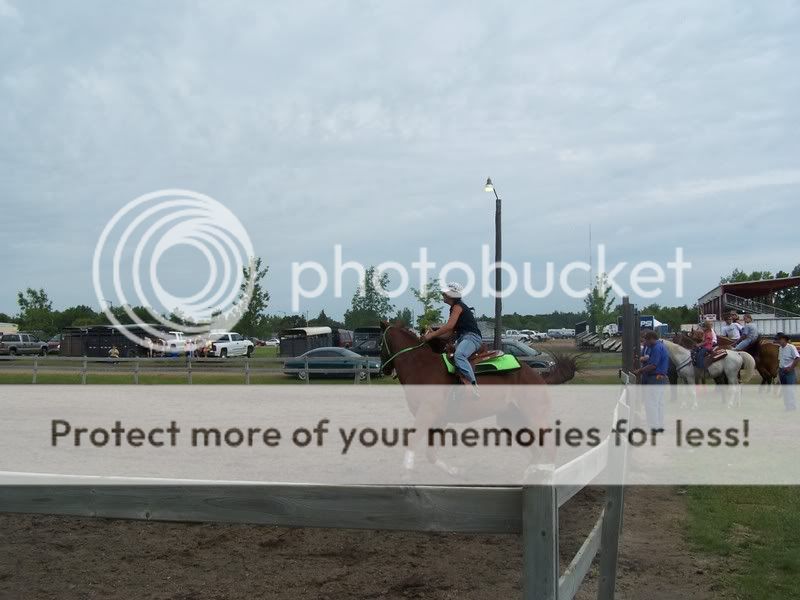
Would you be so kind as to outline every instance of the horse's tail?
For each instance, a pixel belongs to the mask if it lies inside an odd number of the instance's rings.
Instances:
[[[744,351],[739,351],[738,353],[742,358],[743,363],[740,372],[740,380],[743,384],[747,382],[756,374],[756,362],[752,355]]]
[[[542,376],[547,384],[555,385],[564,383],[574,378],[576,374],[580,369],[578,363],[579,356],[575,355],[559,354],[557,353],[553,355],[555,364],[547,373]]]

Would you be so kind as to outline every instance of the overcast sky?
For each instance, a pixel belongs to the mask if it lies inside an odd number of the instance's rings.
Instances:
[[[606,242],[610,261],[670,261],[678,244],[693,265],[686,278],[686,299],[666,293],[659,303],[691,303],[733,268],[789,270],[800,261],[798,230],[800,175],[800,5],[797,1],[743,2],[325,2],[52,2],[0,0],[0,282],[0,312],[16,312],[15,292],[27,286],[44,287],[59,308],[79,303],[97,305],[91,282],[91,257],[103,226],[120,207],[137,196],[163,188],[188,188],[217,198],[239,217],[270,270],[265,283],[272,296],[270,310],[290,310],[290,262],[312,260],[332,265],[333,244],[343,244],[345,258],[370,264],[392,259],[409,265],[423,245],[435,261],[461,260],[479,267],[480,244],[494,242],[493,202],[482,186],[490,174],[504,200],[504,257],[513,264],[587,260],[589,224],[594,242]],[[198,256],[175,253],[158,272],[176,291],[193,290]],[[526,313],[576,309],[582,302],[558,294],[536,301],[519,293],[506,301],[506,310]],[[341,315],[350,300],[325,297],[304,304],[301,310]],[[478,312],[491,312],[491,300],[474,299]]]

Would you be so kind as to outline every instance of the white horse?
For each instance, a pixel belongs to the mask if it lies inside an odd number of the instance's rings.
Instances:
[[[747,352],[728,350],[725,357],[710,365],[707,370],[710,376],[715,379],[725,374],[728,384],[735,387],[734,391],[738,391],[738,384],[748,382],[756,372],[756,366],[754,358]],[[694,397],[694,407],[698,406],[693,385],[702,380],[703,370],[695,367],[692,361],[691,351],[669,340],[662,340],[666,348],[671,361],[675,367],[679,377],[692,386],[690,394]]]

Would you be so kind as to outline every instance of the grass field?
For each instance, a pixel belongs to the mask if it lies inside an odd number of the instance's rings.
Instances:
[[[704,486],[689,488],[689,521],[687,525],[687,536],[696,549],[722,558],[725,567],[719,571],[719,582],[727,592],[725,598],[748,600],[787,600],[800,598],[800,487],[717,487]]]
[[[578,384],[609,384],[620,383],[617,371],[620,361],[620,354],[598,353],[581,354],[580,363],[581,370],[572,382]],[[192,373],[192,384],[245,384],[244,363],[243,358],[232,358],[223,362],[195,364]],[[188,380],[183,359],[172,358],[162,360],[152,364],[140,363],[139,384],[149,385],[160,384],[187,384]],[[82,361],[79,357],[70,361],[47,362],[47,358],[37,358],[40,366],[37,376],[37,384],[81,384],[80,372]],[[119,364],[101,363],[90,365],[87,377],[87,384],[132,384],[134,365],[128,361]],[[0,363],[0,384],[32,384],[32,372],[34,357],[17,359],[12,365]],[[281,371],[281,362],[251,364],[251,368],[267,368],[268,372],[251,371],[250,384],[303,384],[296,377],[284,375]],[[260,347],[255,349],[254,358],[277,358],[277,348]],[[338,378],[312,379],[326,383],[353,383],[352,376]],[[387,377],[371,377],[373,383],[388,384],[397,383],[394,379]],[[58,370],[48,368],[58,364]]]

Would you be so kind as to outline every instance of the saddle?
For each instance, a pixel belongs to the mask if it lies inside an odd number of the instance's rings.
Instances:
[[[699,368],[707,369],[716,362],[723,359],[727,356],[728,350],[725,350],[717,346],[710,351],[706,353],[703,365],[698,364],[698,359],[699,347],[694,349],[692,352],[692,363]]]
[[[484,342],[479,348],[479,349],[469,356],[468,360],[474,371],[477,364],[486,361],[503,356],[504,352],[500,350],[494,350],[490,348]],[[454,362],[454,352],[455,348],[453,342],[449,342],[445,349],[445,353],[449,361]]]

